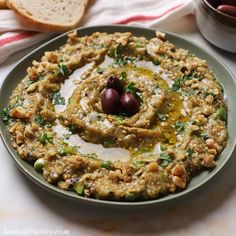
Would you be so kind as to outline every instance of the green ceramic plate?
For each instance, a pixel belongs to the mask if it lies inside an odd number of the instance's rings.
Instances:
[[[198,46],[172,33],[167,33],[167,38],[176,45],[183,48],[188,49],[197,56],[207,61],[210,67],[214,72],[218,80],[220,81],[224,88],[228,106],[229,107],[228,122],[229,141],[227,146],[218,158],[216,167],[209,171],[204,171],[192,179],[190,183],[184,191],[177,193],[171,194],[156,200],[139,202],[119,202],[105,201],[81,197],[76,194],[75,193],[61,190],[46,182],[41,175],[36,172],[33,167],[21,159],[11,144],[9,134],[5,127],[4,123],[0,119],[0,130],[2,139],[7,149],[22,171],[36,183],[48,190],[49,190],[59,195],[84,203],[96,204],[110,206],[124,206],[129,207],[140,206],[144,206],[166,202],[181,197],[198,188],[208,181],[219,172],[229,159],[234,149],[236,138],[236,126],[234,123],[234,118],[236,115],[236,106],[234,106],[236,86],[235,80],[232,74],[221,62]],[[67,38],[66,33],[58,37],[51,40],[30,53],[17,64],[7,76],[1,88],[0,95],[0,109],[2,110],[6,105],[13,90],[24,76],[25,76],[27,67],[30,66],[33,60],[39,60],[43,55],[45,51],[54,50],[65,43]],[[77,31],[80,36],[88,35],[94,32],[108,32],[108,33],[129,31],[138,36],[143,36],[150,38],[155,36],[155,31],[156,30],[136,27],[122,26],[111,25],[113,26],[99,26],[84,28],[79,28]]]

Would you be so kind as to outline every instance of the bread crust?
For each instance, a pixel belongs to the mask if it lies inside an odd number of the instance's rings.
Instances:
[[[83,3],[83,9],[81,6],[81,12],[79,20],[74,24],[72,25],[64,26],[66,25],[53,24],[42,22],[38,20],[37,20],[30,16],[26,14],[22,11],[15,5],[14,0],[8,0],[7,2],[7,6],[15,12],[15,13],[19,18],[23,24],[28,25],[26,26],[32,28],[32,30],[56,32],[62,32],[70,30],[76,28],[84,15],[86,9],[88,5],[89,0],[81,0]]]
[[[0,9],[7,9],[8,7],[6,1],[7,0],[0,0]]]

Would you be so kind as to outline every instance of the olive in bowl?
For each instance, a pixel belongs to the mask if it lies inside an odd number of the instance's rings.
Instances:
[[[234,6],[235,0],[198,0],[196,8],[196,19],[198,27],[201,33],[209,42],[218,47],[227,51],[236,53],[236,15],[235,17],[236,11],[234,14],[235,4]]]

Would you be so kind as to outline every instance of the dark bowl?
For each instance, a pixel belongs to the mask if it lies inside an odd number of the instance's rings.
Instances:
[[[198,0],[196,10],[196,19],[198,27],[201,33],[209,42],[218,47],[227,51],[236,53],[236,42],[235,44],[236,36],[236,17],[231,16],[216,10],[217,4],[218,6],[221,0]]]

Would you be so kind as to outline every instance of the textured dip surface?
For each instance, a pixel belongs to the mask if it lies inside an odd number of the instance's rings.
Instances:
[[[224,100],[224,91],[205,61],[192,54],[187,50],[177,47],[166,39],[165,34],[157,32],[156,37],[149,39],[134,36],[131,32],[110,34],[98,32],[88,36],[78,37],[75,32],[68,35],[67,43],[55,51],[46,52],[40,61],[33,61],[25,76],[13,92],[8,104],[1,112],[4,121],[11,135],[12,144],[22,159],[33,164],[36,171],[41,172],[46,181],[66,191],[73,191],[82,196],[93,198],[121,201],[134,201],[154,199],[178,191],[184,190],[191,179],[196,173],[215,166],[218,155],[227,144],[227,109]],[[120,79],[125,89],[133,93],[140,103],[139,111],[132,116],[126,116],[123,112],[113,115],[104,113],[101,104],[101,95],[110,76],[114,76]]]

